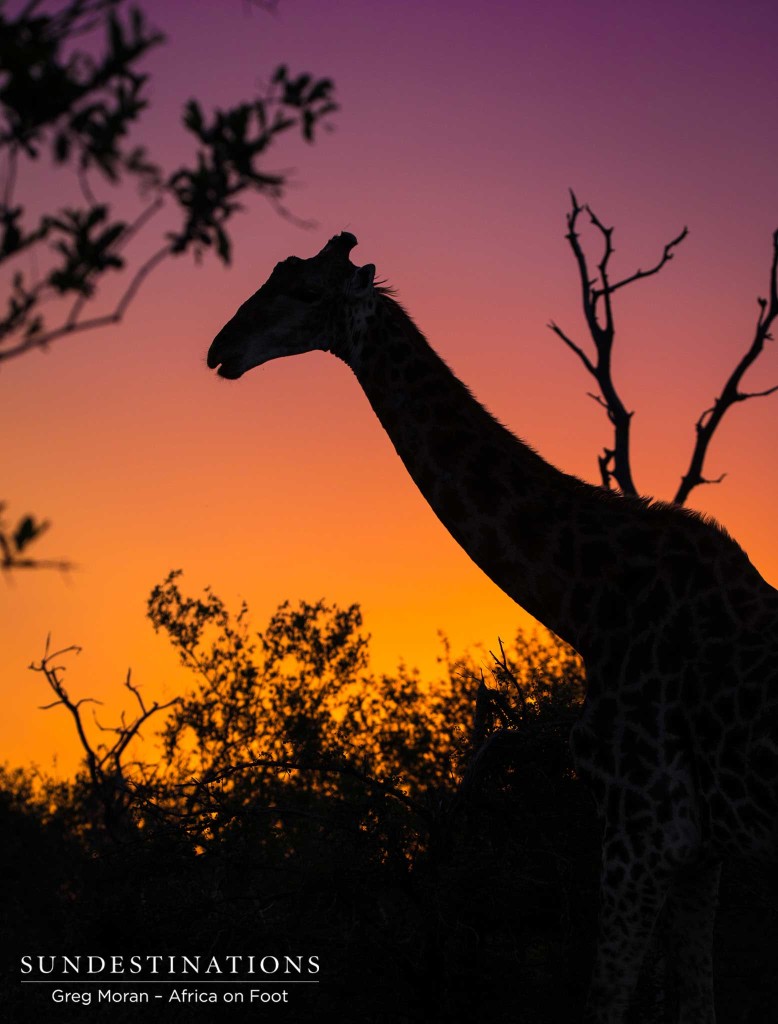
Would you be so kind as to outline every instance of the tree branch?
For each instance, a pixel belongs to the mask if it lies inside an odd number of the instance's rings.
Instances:
[[[71,336],[82,332],[120,323],[128,308],[147,276],[166,258],[171,255],[172,248],[169,244],[161,248],[139,267],[119,301],[111,313],[106,314],[81,321],[76,320],[86,300],[83,295],[77,298],[65,322],[60,326],[40,335],[33,335],[23,339],[15,346],[0,352],[0,363],[24,354],[34,348],[45,348],[52,342],[64,336]]]
[[[684,504],[694,488],[703,484],[717,483],[724,479],[725,473],[713,480],[704,478],[703,470],[711,441],[724,416],[733,405],[756,398],[770,396],[778,391],[778,385],[761,391],[745,392],[740,390],[740,384],[746,372],[760,356],[764,349],[765,342],[772,339],[771,328],[778,315],[778,229],[773,234],[773,252],[770,272],[769,301],[761,297],[757,300],[760,310],[751,344],[730,375],[712,406],[702,412],[695,425],[696,438],[687,472],[682,477],[673,501],[678,504]]]
[[[554,321],[550,321],[547,326],[580,358],[586,368],[592,375],[596,376],[596,368],[584,351],[565,334]]]
[[[27,546],[38,538],[49,526],[48,521],[36,522],[32,516],[24,516],[12,531],[7,529],[0,518],[0,570],[25,569],[57,569],[65,571],[75,568],[74,564],[65,560],[52,560],[34,559],[21,555]],[[0,517],[5,510],[5,504],[0,501]]]
[[[62,704],[72,716],[85,758],[92,786],[97,790],[100,780],[97,756],[89,741],[84,727],[79,708],[80,702],[74,703],[70,698],[59,674],[64,671],[62,666],[52,664],[53,660],[65,654],[81,652],[81,648],[75,645],[61,649],[53,653],[49,651],[51,638],[49,633],[46,640],[44,655],[39,663],[31,663],[29,667],[32,671],[42,672],[48,684],[58,699],[44,708],[48,709]]]
[[[60,706],[64,706],[73,719],[80,744],[84,754],[93,795],[102,809],[103,823],[109,831],[127,825],[127,794],[126,765],[122,762],[123,755],[146,721],[155,714],[181,702],[179,697],[162,704],[156,701],[150,706],[146,706],[137,687],[132,684],[129,670],[124,684],[134,695],[142,711],[130,724],[126,724],[123,711],[120,726],[104,728],[96,721],[97,727],[102,731],[114,732],[116,741],[110,747],[102,744],[95,747],[90,742],[80,711],[82,704],[102,704],[97,699],[86,697],[75,701],[69,696],[61,677],[65,667],[54,664],[55,659],[70,653],[80,653],[81,647],[72,646],[50,653],[50,634],[46,640],[44,655],[40,662],[31,664],[29,669],[42,673],[57,699],[40,707],[47,710]]]
[[[664,246],[663,253],[656,265],[649,270],[645,271],[639,269],[633,274],[628,277],[623,279],[615,284],[609,286],[609,291],[611,295],[617,290],[636,281],[653,275],[657,273],[673,258],[673,254],[672,250],[678,246],[688,235],[688,227],[685,226],[680,234],[674,239]]]
[[[607,227],[590,206],[579,204],[574,192],[570,190],[571,207],[566,216],[568,230],[566,236],[578,268],[583,312],[596,353],[594,360],[553,321],[548,326],[578,357],[599,386],[600,395],[591,395],[606,411],[614,433],[613,443],[598,459],[598,466],[603,487],[609,488],[615,483],[621,493],[634,495],[638,493],[633,477],[631,463],[630,436],[632,413],[626,409],[613,380],[612,357],[615,329],[612,294],[621,288],[657,273],[673,257],[674,251],[688,233],[686,228],[664,247],[661,257],[648,271],[639,270],[613,284],[610,279],[610,263],[614,252],[612,227]],[[591,274],[587,258],[576,229],[579,217],[585,210],[591,223],[602,237],[603,246],[595,275]]]
[[[597,304],[600,298],[604,298],[606,320],[602,330],[604,338],[610,338],[610,344],[612,344],[614,329],[612,310],[610,299],[611,289],[608,278],[608,264],[614,251],[612,243],[613,228],[606,228],[593,211],[587,203],[585,208],[590,217],[590,221],[600,232],[604,240],[603,254],[598,265],[599,277],[603,288],[597,289],[592,282],[590,289],[590,298],[594,319],[597,320],[596,314]]]

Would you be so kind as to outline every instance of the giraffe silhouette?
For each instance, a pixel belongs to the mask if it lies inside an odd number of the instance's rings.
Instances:
[[[734,856],[764,863],[773,874],[778,856],[778,592],[765,582],[738,544],[722,528],[683,508],[615,494],[558,471],[490,415],[438,356],[389,290],[374,284],[375,266],[354,266],[348,258],[357,238],[342,232],[311,259],[291,257],[276,266],[267,282],[241,306],[210,345],[208,365],[230,380],[271,359],[318,349],[331,352],[351,368],[402,461],[438,518],[479,567],[518,604],[581,653],[587,670],[587,697],[570,739],[577,771],[594,793],[603,826],[598,943],[584,1020],[604,1024],[624,1023],[646,947],[661,908],[666,910],[679,1023],[713,1023],[712,938],[721,861]]]

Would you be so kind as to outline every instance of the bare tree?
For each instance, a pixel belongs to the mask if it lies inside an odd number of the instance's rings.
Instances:
[[[140,734],[140,730],[154,715],[179,703],[179,698],[161,704],[156,701],[149,706],[145,702],[139,688],[132,682],[129,670],[124,685],[134,698],[139,710],[130,721],[122,711],[119,726],[103,727],[94,716],[94,724],[101,732],[111,734],[115,737],[112,742],[94,744],[90,739],[81,711],[82,706],[88,703],[100,705],[100,701],[94,698],[72,699],[63,682],[64,666],[56,661],[67,654],[79,654],[80,648],[72,646],[53,652],[49,651],[50,637],[46,641],[45,652],[40,662],[31,664],[30,669],[43,674],[56,699],[41,708],[45,710],[61,706],[71,714],[84,757],[92,799],[98,810],[100,823],[110,835],[125,833],[130,825],[129,810],[140,802],[129,774],[134,767],[147,775],[146,765],[125,761],[128,748]]]
[[[665,246],[657,262],[647,270],[640,269],[616,281],[612,281],[609,264],[614,251],[612,242],[613,228],[605,225],[588,205],[580,205],[571,189],[571,208],[567,215],[567,237],[578,267],[585,320],[594,346],[594,356],[590,355],[553,321],[548,326],[578,357],[598,385],[598,391],[588,394],[604,409],[613,428],[613,443],[597,458],[602,485],[608,489],[614,485],[624,494],[635,495],[639,493],[634,482],[631,462],[630,431],[633,412],[627,410],[614,382],[612,370],[612,356],[615,331],[612,296],[620,289],[656,274],[674,257],[675,251],[689,233],[686,227]],[[704,466],[711,441],[724,416],[733,405],[778,392],[778,385],[761,391],[741,391],[743,377],[763,351],[778,313],[778,230],[773,235],[773,249],[769,283],[769,299],[758,298],[759,314],[751,343],[728,377],[720,393],[696,421],[694,442],[689,465],[672,500],[682,506],[693,489],[701,485],[722,482],[726,473],[712,480],[704,476]],[[576,229],[581,213],[586,213],[603,240],[602,254],[593,275]]]

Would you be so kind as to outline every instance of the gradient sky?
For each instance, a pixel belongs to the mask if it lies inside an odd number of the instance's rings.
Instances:
[[[436,349],[490,410],[559,467],[597,483],[596,456],[610,435],[581,366],[544,325],[552,318],[584,344],[576,269],[564,238],[569,186],[615,229],[614,273],[649,266],[686,223],[691,233],[662,275],[618,294],[615,378],[634,417],[634,474],[640,491],[669,499],[689,459],[695,422],[752,340],[758,296],[767,294],[772,232],[778,225],[775,41],[778,19],[775,3],[469,2],[282,0],[274,17],[236,1],[157,0],[146,9],[170,42],[150,57],[152,107],[139,137],[170,167],[186,149],[179,108],[193,94],[207,107],[246,99],[279,63],[334,78],[341,109],[316,147],[282,144],[268,165],[298,170],[287,205],[318,227],[303,232],[258,200],[235,224],[234,265],[168,263],[149,281],[120,329],[73,338],[4,366],[0,374],[0,491],[13,518],[32,510],[55,524],[35,554],[68,557],[81,566],[75,573],[17,573],[0,581],[0,684],[3,690],[0,749],[13,762],[72,767],[77,747],[63,712],[37,710],[49,697],[42,680],[27,670],[51,632],[53,646],[82,645],[66,676],[72,694],[104,699],[103,722],[117,716],[128,666],[148,696],[172,696],[187,682],[165,638],[155,636],[144,614],[148,592],[172,568],[183,568],[189,594],[208,584],[234,608],[245,596],[258,629],[282,599],[361,601],[377,668],[390,671],[401,657],[433,673],[442,627],[457,647],[509,637],[525,616],[480,573],[442,528],[412,484],[349,371],[323,353],[267,365],[235,383],[218,380],[204,365],[209,340],[282,257],[313,255],[333,233],[347,228],[360,238],[352,260],[375,263]],[[723,521],[770,583],[778,583],[776,396],[733,409],[712,447],[708,472],[729,474],[722,486],[697,489],[690,503]],[[778,383],[778,357],[771,347],[747,381],[752,391]],[[32,202],[68,193],[44,167],[28,183]],[[136,252],[153,251],[157,238],[151,228]]]

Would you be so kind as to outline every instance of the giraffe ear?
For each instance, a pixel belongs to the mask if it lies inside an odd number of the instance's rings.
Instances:
[[[353,296],[359,298],[363,297],[373,288],[376,266],[372,264],[368,264],[364,266],[357,268],[352,277],[350,291]]]

